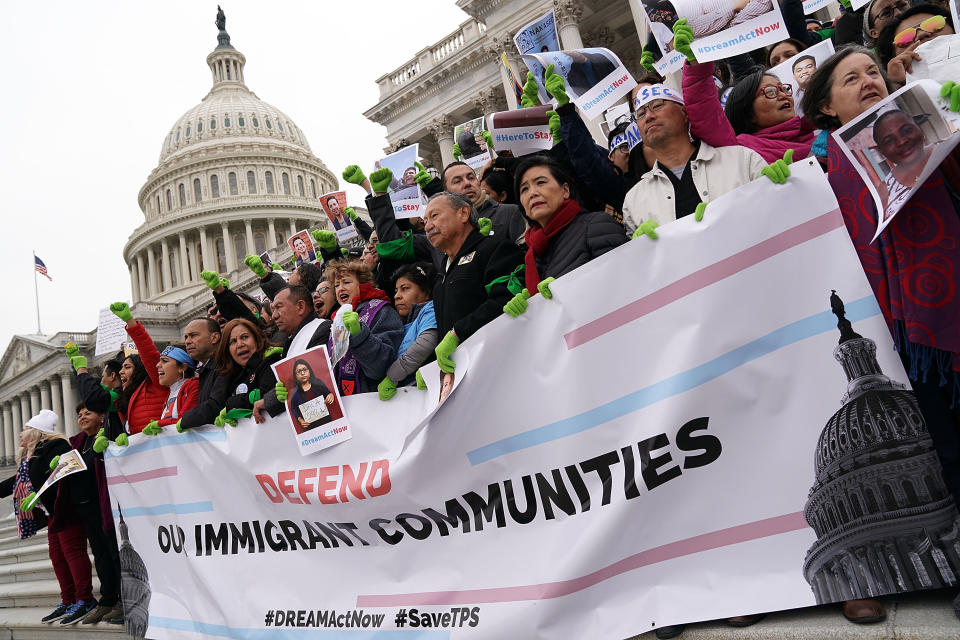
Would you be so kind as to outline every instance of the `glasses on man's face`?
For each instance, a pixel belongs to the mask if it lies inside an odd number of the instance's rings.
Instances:
[[[896,34],[893,41],[896,46],[904,47],[909,45],[915,41],[919,35],[919,30],[929,34],[933,34],[938,32],[944,28],[946,24],[946,20],[944,16],[933,16],[924,20],[915,27],[908,28]]]
[[[629,152],[629,144],[627,143],[623,143],[614,148],[614,151],[618,151],[624,154],[628,154]]]
[[[755,97],[761,95],[769,99],[776,99],[779,93],[782,93],[786,96],[792,96],[793,90],[791,85],[785,83],[781,84],[769,84],[760,87],[755,94]]]
[[[899,0],[899,1],[881,10],[874,18],[874,24],[877,21],[883,21],[888,20],[894,16],[896,12],[904,12],[911,6],[906,0]]]
[[[658,99],[637,108],[635,112],[635,117],[638,122],[644,119],[648,113],[658,113],[662,110],[666,103],[664,99]]]

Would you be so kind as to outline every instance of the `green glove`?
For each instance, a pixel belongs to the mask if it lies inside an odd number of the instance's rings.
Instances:
[[[52,471],[59,465],[60,456],[58,455],[52,458],[49,464],[49,468],[51,472]]]
[[[275,271],[282,271],[283,269],[282,265],[278,263],[275,262],[271,264],[271,269]]]
[[[175,426],[178,433],[184,433],[186,429],[183,429],[181,424],[182,422],[182,418],[177,421],[177,422]]]
[[[415,181],[422,187],[426,187],[434,178],[428,173],[423,165],[419,162],[415,162],[415,166],[418,170],[414,177]]]
[[[222,286],[226,289],[229,289],[229,282],[225,277],[221,277],[219,282],[221,286]]]
[[[247,254],[244,260],[244,264],[256,275],[260,278],[262,278],[267,275],[267,271],[258,255]]]
[[[208,287],[212,290],[217,289],[220,285],[220,277],[218,273],[213,271],[207,270],[203,270],[200,275]]]
[[[388,168],[382,168],[371,172],[370,179],[371,186],[375,194],[383,194],[388,193],[389,187],[393,180],[393,172]]]
[[[569,103],[569,98],[566,93],[566,87],[563,79],[560,75],[553,73],[554,65],[550,64],[546,69],[544,82],[546,91],[557,101],[557,107],[561,107]]]
[[[852,4],[851,0],[840,0],[840,4],[844,7],[848,9],[852,9]]]
[[[537,286],[537,289],[541,296],[546,299],[552,299],[552,293],[549,288],[550,284],[555,281],[556,277],[549,277],[545,279],[540,281]]]
[[[350,165],[342,172],[342,178],[349,183],[360,185],[366,178],[362,171],[358,165]]]
[[[226,408],[223,408],[216,418],[214,420],[214,425],[220,427],[224,427],[229,424],[230,426],[237,427],[238,421],[229,416]]]
[[[642,52],[640,62],[641,66],[649,72],[652,73],[656,73],[656,70],[654,66],[654,57],[652,51],[642,48]]]
[[[351,336],[359,334],[361,330],[361,325],[358,313],[350,311],[352,312],[345,312],[342,319],[345,327],[349,330]]]
[[[960,111],[960,84],[952,81],[943,82],[940,92],[941,97],[948,99],[950,103],[950,110],[954,112]]]
[[[163,428],[158,423],[158,421],[154,420],[149,422],[147,426],[141,431],[148,435],[157,435],[162,432]]]
[[[101,428],[95,436],[96,438],[105,437],[105,428],[101,427]]]
[[[389,401],[397,392],[397,386],[389,377],[385,377],[378,386],[378,396],[381,401]]]
[[[415,376],[417,388],[420,390],[427,390],[427,385],[424,380],[422,374],[418,368]]]
[[[653,240],[659,239],[655,229],[659,226],[654,220],[646,220],[638,226],[631,239],[635,239],[645,235],[646,236]]]
[[[264,352],[263,358],[265,359],[273,355],[278,354],[282,354],[283,348],[279,346],[272,347],[268,347]],[[258,392],[259,394],[259,390],[255,390]],[[258,395],[258,400],[260,399]]]
[[[30,513],[35,506],[36,500],[36,492],[32,492],[24,497],[20,504],[20,511],[26,513]]]
[[[768,165],[761,171],[761,175],[767,176],[773,182],[777,184],[785,184],[790,174],[789,165],[793,160],[793,149],[790,149],[785,152],[784,157]]]
[[[486,144],[489,151],[495,151],[494,143],[492,135],[490,131],[484,130],[486,131],[481,132],[481,136]]]
[[[281,402],[285,402],[288,397],[288,391],[282,382],[278,381],[275,387],[275,391],[277,399]]]
[[[348,207],[344,209],[344,213],[351,221],[355,221],[358,217],[358,216],[352,207]]]
[[[329,252],[335,251],[338,244],[335,232],[328,230],[312,230],[312,235],[318,246],[323,250]]]
[[[348,257],[349,255],[349,250],[346,248],[341,248],[341,253],[343,257]]]
[[[101,428],[101,432],[97,436],[94,442],[93,449],[95,453],[101,453],[107,449],[109,444],[109,440],[102,434],[103,430]]]
[[[482,217],[478,219],[478,229],[481,235],[488,236],[492,230],[492,220],[489,218]]]
[[[521,107],[526,108],[536,106],[540,104],[539,96],[538,92],[539,88],[537,84],[533,73],[528,70],[526,82],[523,87],[521,99]]]
[[[65,344],[65,350],[67,357],[71,359],[79,355],[79,348],[72,341]]]
[[[504,312],[515,318],[517,317],[526,311],[528,305],[527,300],[531,297],[527,289],[525,287],[521,292],[515,295],[503,308]]]
[[[124,302],[114,302],[109,307],[112,313],[125,322],[131,320],[132,316],[129,305]]]
[[[118,445],[124,447],[129,445],[129,439],[127,433],[120,433],[116,438],[114,442]]]
[[[435,349],[437,360],[441,370],[446,373],[453,373],[456,366],[451,357],[455,350],[459,346],[460,342],[452,331],[447,333]]]
[[[76,371],[80,368],[87,368],[87,359],[82,356],[75,356],[71,358],[71,364]]]
[[[706,208],[708,203],[706,202],[701,202],[697,204],[695,209],[694,216],[695,220],[698,222],[702,221],[704,214]]]
[[[674,36],[674,49],[684,55],[691,63],[695,63],[696,59],[693,53],[691,45],[694,40],[694,34],[692,28],[688,26],[686,18],[682,18],[675,23],[673,28]]]
[[[548,126],[555,145],[562,141],[561,128],[561,122],[559,114],[555,110],[546,111],[546,115],[549,117]]]
[[[455,143],[453,146],[452,151],[453,156],[456,160],[460,160],[462,157],[462,152],[458,144]]]

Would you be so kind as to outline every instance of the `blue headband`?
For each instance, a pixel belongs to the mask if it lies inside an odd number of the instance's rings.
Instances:
[[[196,368],[196,363],[183,349],[173,346],[167,346],[160,355],[162,356],[166,356],[186,365],[192,369]]]

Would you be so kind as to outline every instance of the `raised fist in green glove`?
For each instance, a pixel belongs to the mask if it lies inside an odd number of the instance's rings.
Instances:
[[[214,271],[207,270],[203,270],[200,274],[206,285],[212,290],[217,289],[220,285],[220,277],[218,273]]]
[[[381,401],[389,401],[397,392],[397,386],[389,377],[385,377],[378,386],[378,396]]]
[[[79,349],[77,345],[71,341],[65,344],[65,351],[68,358],[71,359],[79,355]]]
[[[435,349],[437,360],[441,370],[446,373],[453,373],[456,366],[451,357],[461,342],[452,331],[447,333]]]
[[[388,193],[389,187],[393,180],[393,172],[388,168],[381,168],[372,172],[370,176],[370,183],[374,193],[377,194],[383,194]]]
[[[537,289],[541,296],[546,299],[552,299],[552,293],[549,288],[550,284],[555,281],[556,277],[549,277],[540,281],[537,286]]]
[[[157,435],[162,432],[163,428],[158,423],[155,419],[154,421],[149,422],[147,426],[141,431],[148,435]]]
[[[638,226],[632,236],[632,240],[642,236],[646,236],[653,240],[658,239],[658,235],[655,230],[659,225],[653,220],[646,220]]]
[[[20,511],[24,513],[30,513],[35,506],[37,501],[36,498],[37,497],[35,492],[32,492],[23,498],[20,504]]]
[[[60,456],[58,455],[52,458],[49,464],[49,468],[51,472],[52,471],[59,465]]]
[[[484,236],[488,236],[492,230],[492,220],[489,218],[482,217],[478,219],[478,229],[480,234]]]
[[[110,311],[119,318],[125,322],[131,320],[132,316],[129,305],[124,302],[115,302],[110,304]]]
[[[221,277],[220,280],[220,285],[226,289],[229,289],[229,282],[225,277]]]
[[[349,330],[351,336],[359,334],[361,331],[361,325],[358,313],[350,311],[352,312],[345,312],[342,319],[345,327]]]
[[[288,391],[282,381],[277,381],[275,388],[275,392],[277,399],[281,402],[285,402],[288,397]]]
[[[562,141],[561,126],[561,120],[559,115],[555,110],[546,111],[546,115],[549,117],[548,126],[555,145]]]
[[[318,246],[325,251],[330,252],[336,250],[338,244],[335,232],[328,230],[312,230],[312,235]]]
[[[279,263],[275,262],[271,264],[271,269],[275,271],[282,271],[283,269],[282,265]]]
[[[773,182],[777,184],[785,184],[790,174],[789,165],[793,160],[793,149],[788,149],[785,153],[783,158],[779,159],[765,167],[760,173],[767,177]]]
[[[343,257],[348,257],[349,255],[349,251],[348,249],[344,247],[345,248],[341,248],[341,253]]]
[[[415,162],[414,164],[417,171],[413,179],[422,187],[425,187],[434,179],[420,162]]]
[[[94,452],[101,453],[107,449],[109,444],[109,440],[103,435],[103,431],[102,429],[95,439],[93,447]]]
[[[536,106],[540,104],[539,95],[538,93],[539,89],[534,74],[528,70],[526,82],[523,87],[521,99],[521,106],[524,108]]]
[[[531,297],[527,289],[525,287],[521,292],[515,295],[503,308],[504,312],[512,317],[516,318],[527,310],[528,305],[527,300]]]
[[[845,8],[850,9],[852,8],[852,4],[851,0],[839,0],[841,5]]]
[[[349,183],[360,185],[366,178],[366,177],[358,165],[350,165],[342,172],[342,178]]]
[[[949,100],[949,107],[951,111],[956,112],[960,111],[960,84],[952,81],[945,81],[941,87],[940,96]]]
[[[344,213],[351,221],[355,221],[358,216],[355,211],[352,207],[348,207],[344,209]]]
[[[656,70],[654,66],[654,57],[652,51],[642,48],[640,63],[642,67],[651,73],[656,73]]]
[[[494,151],[495,149],[493,138],[491,132],[487,130],[481,132],[481,136],[486,144],[489,151]]]
[[[674,49],[684,55],[691,63],[695,63],[696,59],[693,53],[691,45],[694,40],[694,34],[692,28],[687,24],[687,20],[683,18],[675,23],[673,28],[674,36]]]
[[[455,143],[452,148],[452,154],[455,159],[459,161],[462,157],[462,153],[461,149],[459,145]]]
[[[124,447],[129,445],[129,439],[127,433],[120,433],[116,438],[114,442],[118,445]]]
[[[75,370],[75,371],[87,367],[87,361],[86,357],[82,356],[75,356],[71,358],[71,364]]]
[[[267,275],[267,271],[258,255],[247,254],[244,260],[244,264],[256,275],[260,278],[262,278]]]
[[[569,103],[569,98],[566,93],[566,87],[563,79],[560,75],[553,73],[554,65],[552,64],[546,68],[544,81],[546,90],[557,102],[557,107],[561,107]]]

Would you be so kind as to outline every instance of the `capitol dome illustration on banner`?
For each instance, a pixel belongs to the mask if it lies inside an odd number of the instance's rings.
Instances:
[[[819,604],[874,597],[886,594],[957,585],[960,568],[959,515],[942,477],[940,463],[912,390],[883,374],[876,357],[877,343],[856,333],[844,314],[843,301],[833,292],[831,304],[841,335],[833,354],[847,375],[848,385],[839,408],[827,422],[819,438],[815,455],[815,480],[804,509],[805,518],[817,535],[817,540],[808,551],[802,568]]]

